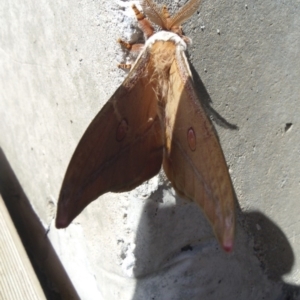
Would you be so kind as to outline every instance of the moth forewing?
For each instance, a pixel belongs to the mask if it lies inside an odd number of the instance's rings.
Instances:
[[[123,83],[96,116],[85,132],[76,149],[68,166],[59,197],[56,220],[56,228],[66,228],[74,218],[91,202],[106,192],[121,192],[131,190],[159,172],[162,162],[162,155],[164,142],[161,119],[158,115],[158,104],[155,100],[155,90],[150,82],[154,70],[148,67],[152,63],[146,48],[138,58],[133,68]]]

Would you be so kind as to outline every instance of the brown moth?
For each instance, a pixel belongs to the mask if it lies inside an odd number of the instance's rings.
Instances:
[[[187,38],[182,33],[181,24],[194,13],[202,0],[191,0],[171,18],[166,7],[158,8],[152,0],[140,0],[141,5],[149,20],[161,27],[162,31],[155,33],[151,24],[137,8],[133,6],[139,24],[147,39],[144,45],[131,45],[120,40],[120,44],[133,51],[137,49],[141,50],[127,77],[90,124],[80,141],[69,164],[62,186],[58,202],[56,221],[56,228],[65,228],[91,202],[106,192],[119,192],[130,191],[159,172],[162,164],[166,175],[179,195],[194,201],[200,205],[211,224],[217,238],[225,251],[231,251],[233,247],[235,221],[233,188],[221,147],[212,124],[200,103],[195,92],[191,72],[185,54]]]

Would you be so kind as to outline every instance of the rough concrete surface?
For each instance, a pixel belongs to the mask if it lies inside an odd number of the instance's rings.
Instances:
[[[58,230],[54,228],[55,207],[64,173],[74,149],[87,126],[127,74],[115,67],[127,58],[116,42],[118,37],[134,40],[140,35],[130,8],[131,1],[38,1],[2,0],[0,4],[0,133],[0,145],[44,227],[50,229],[48,236],[62,261],[81,299],[300,299],[300,182],[298,174],[300,169],[300,111],[299,107],[300,79],[300,1],[277,0],[251,1],[204,1],[200,9],[184,26],[185,34],[194,40],[187,53],[193,66],[199,94],[212,101],[210,111],[215,121],[223,126],[216,126],[230,170],[239,205],[235,251],[229,255],[222,252],[216,242],[209,224],[198,207],[179,198],[161,174],[130,193],[105,195],[93,203],[65,230]],[[167,1],[171,10],[176,10],[186,1]],[[240,130],[230,130],[227,122],[238,126]],[[208,93],[204,91],[200,78]]]

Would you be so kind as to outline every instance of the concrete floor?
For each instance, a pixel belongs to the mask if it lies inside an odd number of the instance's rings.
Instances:
[[[57,198],[65,171],[75,147],[89,123],[127,74],[116,66],[127,57],[116,42],[117,38],[133,39],[139,35],[130,7],[131,1],[38,1],[2,0],[0,6],[0,121],[0,145],[23,189],[44,227],[50,229],[48,236],[81,299],[300,299],[300,207],[299,203],[300,183],[298,174],[300,169],[300,110],[299,105],[300,79],[300,1],[204,1],[199,11],[184,26],[185,34],[194,40],[188,51],[199,93],[203,93],[203,84],[208,93],[204,96],[212,101],[210,110],[217,123],[224,126],[216,126],[229,167],[239,205],[238,209],[237,236],[234,253],[227,255],[220,250],[209,225],[198,207],[179,198],[161,174],[134,191],[124,194],[107,194],[93,203],[65,230],[55,230],[54,223]],[[172,10],[177,10],[185,1],[167,1]],[[225,129],[227,123],[237,125],[239,130]]]

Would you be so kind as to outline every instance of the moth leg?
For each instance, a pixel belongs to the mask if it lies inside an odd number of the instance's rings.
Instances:
[[[130,69],[132,65],[130,64],[118,64],[118,68],[125,69]]]
[[[142,12],[138,10],[138,9],[133,3],[132,8],[135,14],[138,21],[140,27],[144,34],[146,38],[147,39],[154,34],[154,29],[150,22],[147,20]]]
[[[129,43],[119,38],[117,41],[121,46],[130,51],[132,48],[132,44]]]
[[[132,54],[134,54],[134,55],[139,53],[142,49],[144,45],[144,44],[139,43],[135,44],[131,44],[119,38],[117,41],[121,46],[127,50]]]
[[[133,57],[137,57],[139,53],[142,49],[144,45],[145,44],[132,44],[125,41],[119,38],[117,41],[122,47],[129,51],[129,52]],[[122,64],[118,64],[118,67],[122,69],[131,69],[132,64],[123,63]]]

